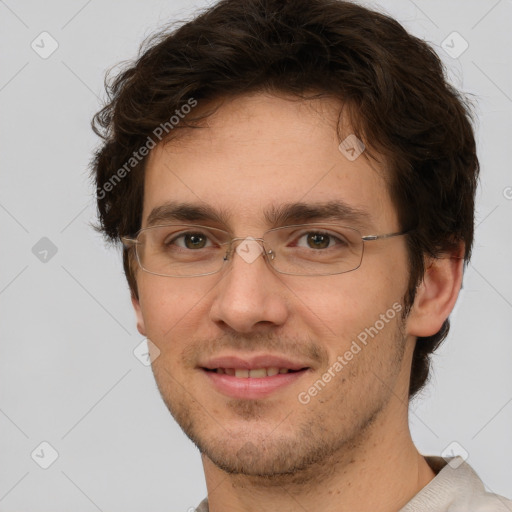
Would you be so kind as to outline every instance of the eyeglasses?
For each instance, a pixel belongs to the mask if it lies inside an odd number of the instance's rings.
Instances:
[[[122,237],[123,245],[128,249],[135,247],[137,261],[142,270],[159,276],[174,277],[190,277],[210,275],[219,272],[232,255],[235,242],[244,241],[236,246],[236,252],[245,260],[251,264],[261,253],[274,270],[283,274],[302,276],[320,276],[340,274],[356,270],[361,265],[364,249],[364,242],[386,239],[407,234],[407,231],[378,235],[362,236],[357,229],[335,224],[311,223],[274,228],[265,232],[262,238],[242,237],[232,238],[229,232],[216,228],[198,225],[176,224],[157,225],[141,229],[135,238]]]

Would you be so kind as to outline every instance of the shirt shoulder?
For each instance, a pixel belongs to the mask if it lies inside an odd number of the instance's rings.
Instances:
[[[208,500],[206,497],[198,506],[195,510],[195,512],[209,512],[208,501]]]
[[[486,492],[483,483],[471,466],[460,457],[445,459],[441,457],[425,456],[426,460],[437,475],[429,484],[425,487],[403,508],[398,512],[512,512],[512,501],[502,496]],[[195,512],[209,512],[208,501],[206,497],[196,508]]]
[[[486,492],[483,482],[469,464],[460,457],[447,458],[426,456],[425,458],[436,474],[435,478],[425,487],[403,508],[398,512],[512,512],[512,501],[502,496]]]

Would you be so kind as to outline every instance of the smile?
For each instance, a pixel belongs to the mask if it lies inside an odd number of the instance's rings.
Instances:
[[[249,369],[239,368],[218,368],[211,370],[207,369],[205,370],[215,372],[218,374],[223,374],[231,376],[235,376],[237,378],[261,378],[274,376],[280,374],[285,374],[291,372],[300,371],[298,370],[292,370],[287,368],[269,367],[267,368]]]
[[[225,397],[239,399],[263,399],[275,395],[300,379],[307,373],[309,373],[310,368],[305,368],[296,370],[292,370],[287,368],[268,367],[266,368],[243,369],[239,368],[219,368],[213,369],[201,368],[203,374],[208,380],[211,388]]]

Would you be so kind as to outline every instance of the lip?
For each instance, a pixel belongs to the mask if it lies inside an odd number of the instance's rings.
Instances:
[[[219,368],[226,368],[245,369],[249,370],[253,369],[273,367],[284,368],[291,370],[300,370],[308,367],[309,365],[294,361],[281,356],[276,356],[268,354],[245,357],[228,355],[214,358],[198,366],[212,370]]]
[[[292,373],[280,374],[259,378],[239,378],[225,374],[219,374],[213,371],[208,371],[202,367],[201,371],[210,381],[218,392],[230,398],[245,399],[262,399],[283,388],[295,382],[308,372],[308,369],[303,369]]]
[[[230,355],[216,357],[198,366],[201,371],[219,393],[231,398],[244,399],[262,399],[295,382],[312,369],[306,364],[291,360],[281,356],[266,354],[260,355],[243,357]],[[239,378],[225,374],[219,374],[211,370],[219,368],[230,368],[251,370],[271,367],[284,368],[295,371],[291,373],[280,374],[259,378]]]

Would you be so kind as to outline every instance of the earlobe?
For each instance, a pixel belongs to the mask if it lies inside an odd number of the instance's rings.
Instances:
[[[416,290],[416,296],[407,321],[407,333],[418,337],[426,337],[434,335],[439,331],[455,305],[462,283],[464,259],[463,260],[464,248],[462,245],[458,250],[452,253],[442,255],[438,258],[429,259],[423,280]]]
[[[137,329],[138,331],[141,335],[146,336],[146,333],[144,321],[140,304],[139,300],[132,292],[131,298],[132,304],[135,312],[137,324]]]

